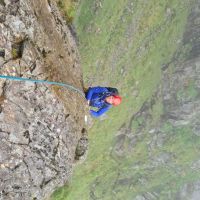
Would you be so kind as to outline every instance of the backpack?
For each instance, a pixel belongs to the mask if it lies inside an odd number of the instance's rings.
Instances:
[[[110,87],[106,87],[111,95],[119,95],[118,89]]]

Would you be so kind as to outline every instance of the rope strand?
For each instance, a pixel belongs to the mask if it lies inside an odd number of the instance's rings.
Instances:
[[[56,85],[68,88],[69,89],[72,91],[74,91],[78,93],[85,98],[85,96],[84,92],[77,88],[69,84],[65,83],[50,81],[44,80],[40,80],[25,78],[18,77],[12,76],[8,76],[0,75],[0,76],[1,79],[5,79],[19,81],[26,81],[38,83],[44,83],[52,85]]]

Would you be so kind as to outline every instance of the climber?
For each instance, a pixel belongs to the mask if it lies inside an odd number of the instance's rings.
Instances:
[[[118,95],[118,91],[116,88],[104,87],[96,86],[98,87],[90,87],[86,90],[85,91],[86,98],[89,106],[97,108],[97,110],[96,111],[92,109],[90,110],[90,114],[94,117],[98,117],[100,116],[109,110],[112,106],[116,106],[120,104],[122,100],[122,98]]]

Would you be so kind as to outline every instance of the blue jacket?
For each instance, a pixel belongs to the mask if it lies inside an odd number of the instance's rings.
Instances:
[[[86,99],[90,101],[90,106],[98,108],[98,111],[90,110],[91,115],[94,117],[98,117],[100,116],[109,110],[112,106],[112,105],[106,102],[105,99],[107,97],[112,95],[106,87],[101,87],[97,86],[99,87],[90,87],[86,95]]]

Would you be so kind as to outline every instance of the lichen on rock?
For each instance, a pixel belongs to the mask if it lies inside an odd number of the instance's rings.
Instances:
[[[61,186],[68,181],[71,176],[76,155],[77,147],[83,137],[87,140],[87,131],[82,131],[87,129],[85,124],[84,117],[87,113],[87,107],[84,98],[76,92],[61,87],[27,82],[20,82],[0,79],[0,192],[0,199],[26,200],[31,199],[43,199],[49,196],[57,187]],[[83,83],[78,52],[75,41],[66,23],[62,18],[54,2],[49,0],[0,0],[0,74],[5,75],[36,79],[68,83],[83,91]],[[87,142],[86,145],[84,149],[87,150]]]

